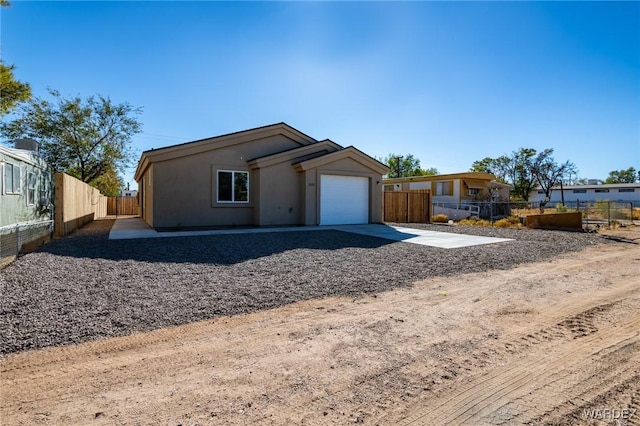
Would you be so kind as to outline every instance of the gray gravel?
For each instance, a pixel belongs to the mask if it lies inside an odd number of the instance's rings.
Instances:
[[[396,242],[337,231],[317,231],[189,237],[136,240],[108,240],[108,232],[114,221],[104,220],[91,223],[72,235],[54,242],[33,253],[21,257],[0,272],[1,297],[0,318],[0,353],[4,354],[47,346],[69,344],[149,330],[227,315],[241,314],[284,305],[297,301],[335,295],[359,295],[410,286],[415,280],[492,269],[507,269],[521,263],[549,259],[561,253],[579,250],[598,243],[617,244],[596,234],[536,230],[427,225],[415,225],[424,229],[511,238],[516,241],[449,250]]]

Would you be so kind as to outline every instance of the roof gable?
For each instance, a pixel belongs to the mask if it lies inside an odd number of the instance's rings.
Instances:
[[[349,158],[382,175],[389,172],[389,168],[375,159],[365,154],[352,146],[350,146],[341,150],[329,153],[322,156],[300,162],[295,166],[299,171],[303,171],[323,166],[341,159]]]
[[[248,164],[250,168],[257,168],[266,167],[283,162],[288,161],[300,162],[310,158],[312,158],[343,149],[341,146],[327,139],[314,144],[300,147],[261,157],[249,160]]]
[[[135,175],[135,180],[139,181],[150,163],[169,160],[219,149],[280,135],[284,136],[300,145],[301,147],[317,143],[315,139],[282,122],[279,123],[247,130],[184,143],[146,151],[142,153]]]

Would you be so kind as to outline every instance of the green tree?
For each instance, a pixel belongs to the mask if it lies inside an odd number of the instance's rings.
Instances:
[[[15,68],[13,65],[6,65],[0,59],[0,116],[5,115],[17,106],[20,102],[24,102],[29,100],[31,96],[31,89],[29,84],[20,82],[14,78],[13,72]],[[0,0],[0,6],[9,6],[9,2],[5,0]]]
[[[633,166],[625,170],[617,170],[611,171],[605,181],[606,184],[625,183],[635,183],[636,179],[640,180],[640,171],[636,173],[636,170]]]
[[[484,159],[473,162],[470,171],[475,172],[489,173],[495,176],[497,181],[504,183],[507,183],[507,167],[511,160],[506,156],[502,156],[497,158],[485,157]]]
[[[540,204],[540,209],[542,213],[546,204],[550,199],[553,188],[562,182],[565,177],[577,173],[577,169],[575,165],[569,161],[561,164],[556,163],[552,156],[554,149],[546,149],[536,155],[532,165],[532,170],[536,181],[545,195],[545,199]]]
[[[574,173],[576,169],[574,164],[568,162],[557,166],[551,155],[554,149],[546,149],[539,154],[534,148],[521,148],[517,151],[513,151],[510,155],[504,155],[497,158],[486,157],[473,163],[470,171],[490,173],[494,175],[498,181],[511,184],[513,198],[528,201],[530,192],[535,188],[536,184],[546,187],[552,187],[558,183],[556,176],[559,172],[561,178]]]
[[[131,138],[142,130],[136,116],[141,113],[141,109],[132,107],[129,103],[115,104],[108,98],[98,95],[83,99],[78,96],[70,98],[63,98],[58,91],[49,89],[54,101],[35,98],[20,107],[18,117],[12,121],[0,124],[0,134],[7,139],[26,137],[37,139],[41,145],[41,153],[45,159],[56,172],[65,172],[89,184],[98,185],[99,181],[106,193],[111,193],[120,189],[121,181],[112,177],[123,171],[132,162]]]
[[[29,100],[31,96],[31,89],[29,84],[20,82],[14,78],[13,71],[15,67],[12,65],[6,65],[0,61],[0,116],[5,115],[17,106],[18,104]]]
[[[422,169],[420,166],[420,160],[415,157],[411,154],[407,154],[403,156],[395,154],[390,154],[381,161],[391,169],[387,176],[389,178],[407,177],[416,176],[434,175],[438,174],[438,170],[435,168]]]

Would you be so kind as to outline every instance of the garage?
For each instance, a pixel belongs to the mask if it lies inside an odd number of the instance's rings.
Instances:
[[[320,184],[320,225],[358,224],[369,223],[369,178],[356,176],[330,175],[321,175]]]

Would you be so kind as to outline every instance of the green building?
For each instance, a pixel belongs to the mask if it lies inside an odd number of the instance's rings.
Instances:
[[[20,139],[15,142],[15,149],[0,145],[0,259],[17,255],[23,245],[49,236],[53,228],[53,182],[51,170],[38,153],[38,143],[32,139]]]

